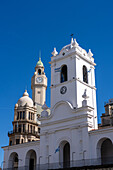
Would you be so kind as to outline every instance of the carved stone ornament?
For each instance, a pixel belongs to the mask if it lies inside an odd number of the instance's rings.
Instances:
[[[93,56],[93,52],[92,54],[91,49],[89,49],[88,56],[91,57]]]
[[[85,89],[84,94],[81,96],[86,100],[88,98],[90,97],[88,95],[87,97],[86,91],[87,93],[87,89]]]
[[[59,53],[56,51],[56,49],[55,47],[52,53],[53,56],[55,56]]]

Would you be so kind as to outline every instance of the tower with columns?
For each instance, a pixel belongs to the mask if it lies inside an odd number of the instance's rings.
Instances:
[[[9,139],[9,144],[10,146],[13,145],[29,142],[39,140],[39,129],[37,121],[37,109],[35,105],[33,104],[33,100],[30,98],[28,92],[27,94],[27,90],[26,89],[23,95],[18,101],[15,105],[14,112],[14,121],[12,122],[13,126],[13,131],[9,131],[8,133]]]

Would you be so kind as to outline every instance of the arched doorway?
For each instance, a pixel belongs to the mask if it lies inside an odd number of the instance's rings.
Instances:
[[[28,170],[35,170],[36,168],[36,159],[37,161],[36,152],[33,150],[29,150],[26,155],[26,165],[28,168]]]
[[[64,165],[63,166],[63,168],[71,167],[70,166],[70,145],[68,141],[63,141],[60,143],[60,147],[59,158],[60,164]]]
[[[70,166],[70,146],[68,142],[64,145],[63,152],[63,167],[66,168]]]
[[[113,162],[113,145],[111,140],[107,138],[107,139],[104,140],[101,145],[101,163],[104,164],[112,164]]]
[[[18,164],[19,160],[18,155],[16,152],[12,152],[14,153],[11,153],[10,158],[9,156],[8,167],[13,169],[15,170],[18,170]]]

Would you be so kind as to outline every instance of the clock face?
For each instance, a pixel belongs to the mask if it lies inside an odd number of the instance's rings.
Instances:
[[[36,79],[37,83],[41,83],[43,80],[43,78],[41,77],[39,77]]]
[[[61,87],[60,92],[61,94],[65,94],[67,90],[67,88],[68,87],[65,86]]]

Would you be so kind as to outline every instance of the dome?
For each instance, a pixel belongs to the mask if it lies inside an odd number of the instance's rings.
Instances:
[[[19,107],[20,106],[25,106],[26,104],[30,107],[33,107],[33,100],[30,98],[28,92],[27,94],[27,90],[26,89],[23,95],[24,96],[20,98],[17,103]]]
[[[39,56],[39,60],[36,65],[39,66],[45,67],[44,66],[42,62],[40,57]]]

